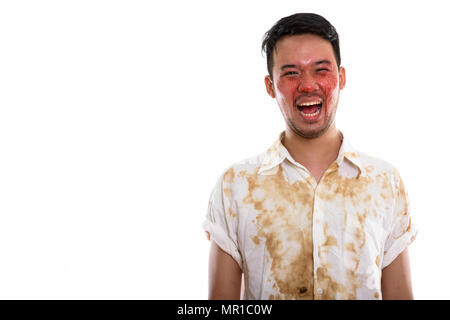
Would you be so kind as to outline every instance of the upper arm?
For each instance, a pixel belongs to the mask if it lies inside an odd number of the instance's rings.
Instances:
[[[412,300],[413,296],[410,273],[409,257],[407,248],[387,266],[382,270],[382,277],[381,281],[382,297],[385,300]]]
[[[227,253],[218,246],[215,241],[211,241],[210,255],[209,260],[209,299],[226,300],[237,300],[240,298],[242,273],[238,263]]]

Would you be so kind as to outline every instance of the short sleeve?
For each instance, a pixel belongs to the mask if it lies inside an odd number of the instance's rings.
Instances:
[[[382,269],[391,263],[414,241],[417,234],[417,229],[411,218],[410,205],[409,198],[403,182],[398,172],[396,170],[393,184],[394,186],[395,201],[394,206],[392,223],[390,232],[387,236],[384,248],[384,255],[382,265]]]
[[[237,236],[237,216],[231,208],[232,204],[229,193],[227,191],[227,197],[224,193],[224,183],[222,178],[220,178],[210,196],[206,218],[203,223],[203,228],[207,234],[209,240],[215,241],[219,247],[233,257],[242,270],[242,259],[238,245]],[[226,189],[230,190],[227,184]]]

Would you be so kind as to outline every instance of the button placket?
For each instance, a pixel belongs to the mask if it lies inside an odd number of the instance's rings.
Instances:
[[[321,226],[320,222],[322,218],[321,206],[321,202],[318,196],[320,188],[320,181],[314,191],[313,213],[312,217],[313,217],[312,221],[313,235],[313,259],[314,281],[314,287],[318,287],[319,283],[317,277],[317,273],[316,271],[321,264],[319,258],[319,243],[321,243]],[[323,290],[319,288],[315,291],[320,297],[319,289]]]
[[[336,169],[335,167],[330,167],[325,173],[317,185],[315,189],[314,195],[313,214],[313,247],[314,269],[314,281],[315,293],[318,299],[320,299],[324,292],[324,289],[320,285],[321,278],[320,280],[317,275],[317,270],[323,263],[327,264],[327,261],[321,261],[320,259],[319,244],[323,243],[326,239],[323,238],[323,230],[324,216],[324,209],[322,199],[319,195],[323,195],[323,192],[321,192],[328,175]]]

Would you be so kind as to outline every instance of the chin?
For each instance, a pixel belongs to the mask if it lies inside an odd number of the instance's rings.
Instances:
[[[294,133],[303,138],[308,139],[314,139],[319,137],[326,133],[329,128],[331,123],[327,123],[326,125],[319,128],[311,129],[303,129],[299,126],[296,125],[291,122],[289,126]]]

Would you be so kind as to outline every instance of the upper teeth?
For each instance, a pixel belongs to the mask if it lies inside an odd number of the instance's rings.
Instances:
[[[318,104],[322,103],[320,101],[317,101],[313,102],[305,102],[298,105],[300,106],[309,106]]]

